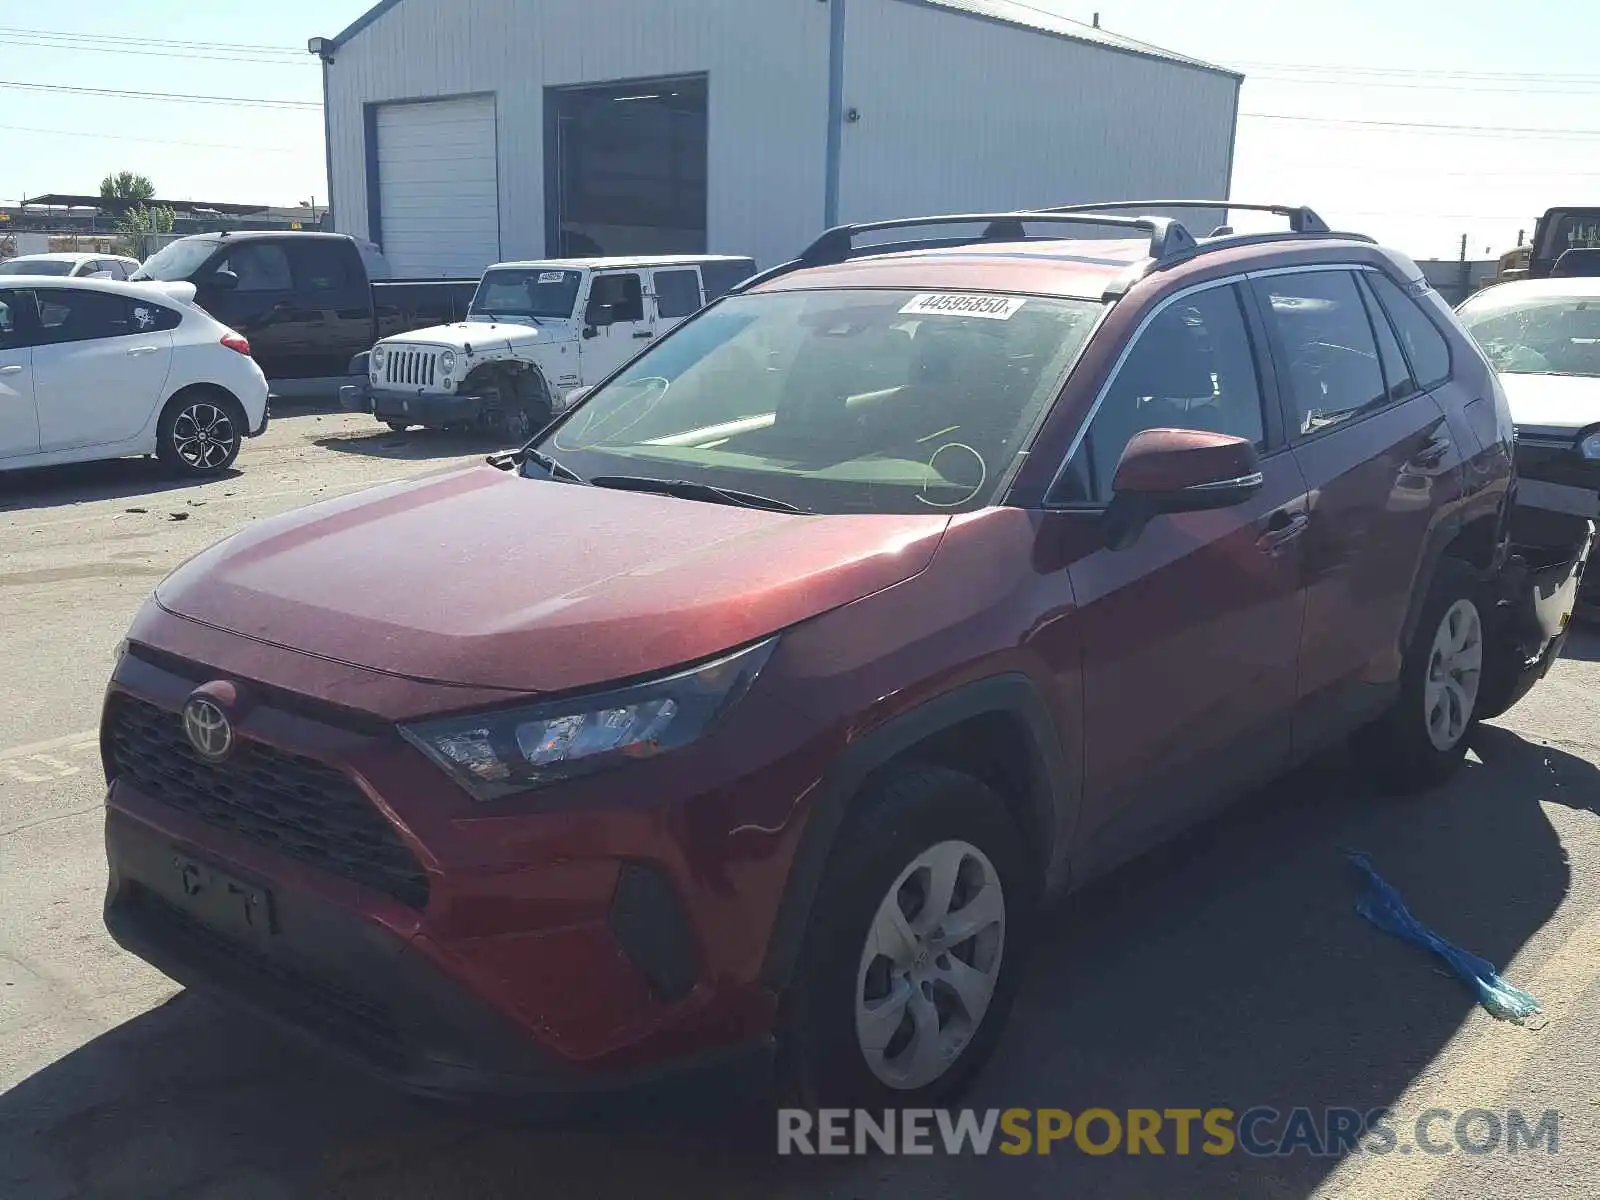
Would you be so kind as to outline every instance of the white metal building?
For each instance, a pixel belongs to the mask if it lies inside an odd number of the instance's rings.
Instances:
[[[1129,197],[1225,197],[1229,191],[1240,76],[1213,66],[1003,0],[384,0],[339,36],[310,43],[323,59],[330,185],[336,228],[381,243],[398,276],[472,275],[492,261],[559,254],[701,252],[749,253],[765,266],[792,256],[829,224],[891,216],[1040,206]]]

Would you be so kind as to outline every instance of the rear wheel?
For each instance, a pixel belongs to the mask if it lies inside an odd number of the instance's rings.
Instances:
[[[1383,783],[1397,791],[1421,790],[1448,780],[1466,754],[1471,730],[1484,716],[1478,699],[1483,683],[1488,619],[1483,587],[1469,565],[1450,559],[1442,560],[1403,662],[1399,694],[1388,713],[1358,736],[1358,747],[1373,765]]]
[[[171,399],[157,425],[157,456],[167,468],[184,475],[201,476],[217,474],[229,468],[236,459],[245,434],[246,420],[242,408],[232,396],[224,392],[207,388],[183,392]]]
[[[1014,824],[998,796],[978,780],[944,768],[912,765],[883,780],[841,838],[819,888],[805,944],[785,1006],[781,1035],[783,1083],[789,1098],[810,1105],[878,1107],[931,1104],[950,1098],[968,1083],[993,1051],[1009,1014],[1036,892],[1036,875]]]

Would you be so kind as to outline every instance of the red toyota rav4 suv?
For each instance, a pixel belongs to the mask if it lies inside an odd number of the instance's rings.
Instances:
[[[120,943],[183,982],[219,990],[418,1090],[463,1095],[594,1088],[755,1051],[805,1103],[924,1103],[954,1094],[997,1041],[1040,898],[1109,869],[1228,797],[1353,734],[1386,780],[1407,787],[1441,782],[1462,758],[1474,721],[1517,700],[1556,655],[1592,530],[1582,521],[1560,545],[1515,546],[1511,423],[1495,375],[1411,262],[1298,209],[1270,208],[1291,219],[1288,233],[1194,237],[1176,220],[1079,209],[885,222],[830,231],[795,262],[752,280],[643,353],[523,449],[478,466],[346,497],[253,525],[165,579],[132,627],[103,711],[109,928]],[[925,240],[864,243],[872,233],[921,226]]]

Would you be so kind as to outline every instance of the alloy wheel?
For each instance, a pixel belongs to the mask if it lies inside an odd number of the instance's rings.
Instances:
[[[1424,704],[1428,735],[1434,747],[1442,752],[1452,750],[1465,734],[1472,719],[1480,686],[1483,660],[1483,637],[1482,620],[1477,607],[1471,600],[1463,599],[1453,604],[1443,616],[1432,643],[1424,686]]]
[[[1004,954],[1006,906],[1000,879],[989,857],[970,843],[953,840],[939,843],[920,853],[901,873],[880,904],[870,926],[858,969],[855,1016],[858,1045],[873,1075],[896,1090],[917,1090],[937,1080],[955,1064],[977,1031],[995,993]]]
[[[215,469],[226,462],[234,449],[238,436],[234,423],[225,410],[210,402],[197,402],[182,410],[174,421],[171,435],[174,449],[182,461],[191,469],[202,471]]]

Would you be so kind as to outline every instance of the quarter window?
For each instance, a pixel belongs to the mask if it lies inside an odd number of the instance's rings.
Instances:
[[[1235,286],[1218,286],[1176,301],[1165,309],[1143,331],[1115,377],[1052,502],[1108,504],[1115,472],[1126,446],[1137,433],[1156,428],[1196,429],[1242,437],[1260,445],[1264,443],[1262,397],[1254,349]]]
[[[1364,272],[1356,277],[1364,282],[1360,286],[1376,338],[1390,400],[1400,400],[1414,394],[1419,390],[1409,364],[1401,349],[1387,315],[1371,291],[1372,273]]]
[[[1388,404],[1388,394],[1372,329],[1353,274],[1347,270],[1293,273],[1265,278],[1256,284],[1284,351],[1297,432],[1304,437],[1346,422]]]
[[[1420,387],[1425,390],[1438,386],[1450,376],[1451,360],[1447,341],[1414,298],[1408,295],[1385,275],[1372,273],[1370,281],[1394,322]]]
[[[701,308],[700,284],[697,272],[693,270],[655,272],[654,281],[657,297],[657,309],[660,317],[669,319],[686,317]]]

